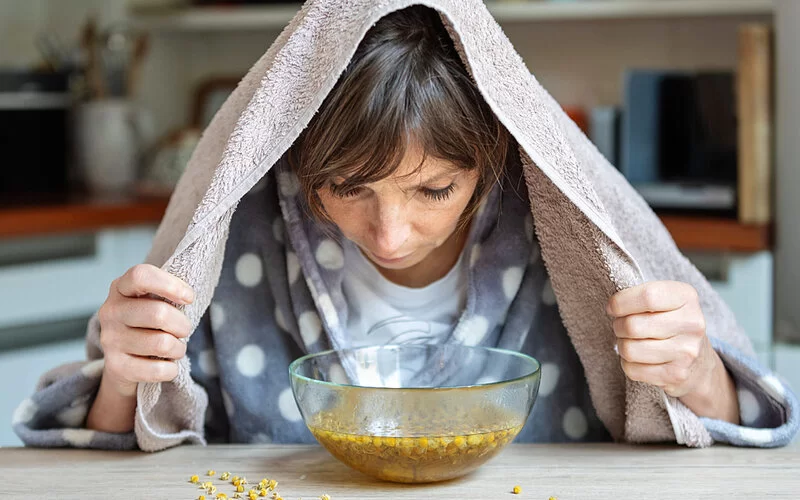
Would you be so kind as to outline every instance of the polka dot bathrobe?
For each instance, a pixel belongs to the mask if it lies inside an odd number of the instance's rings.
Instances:
[[[283,163],[244,198],[232,221],[221,278],[203,325],[190,342],[193,372],[209,393],[208,436],[211,440],[242,442],[314,442],[302,421],[292,396],[286,366],[302,353],[349,346],[346,330],[348,308],[342,289],[344,258],[337,231],[320,227],[308,214],[295,177]],[[537,424],[526,426],[519,440],[532,441],[606,440],[609,436],[593,410],[581,365],[565,333],[535,238],[526,195],[519,191],[521,172],[515,167],[501,186],[494,188],[472,226],[465,250],[470,269],[466,307],[447,342],[507,348],[532,354],[544,364],[539,399],[530,418]]]
[[[211,303],[189,343],[192,378],[206,390],[209,400],[204,419],[208,442],[259,443],[311,443],[315,441],[302,420],[290,388],[287,367],[292,360],[308,352],[348,347],[346,302],[342,292],[344,258],[337,230],[320,227],[308,214],[295,177],[283,161],[243,198],[232,220],[220,279]],[[541,256],[526,195],[521,191],[519,166],[513,166],[501,185],[496,186],[475,217],[464,252],[469,263],[469,284],[466,307],[447,342],[514,349],[536,357],[543,365],[538,400],[517,442],[609,441],[610,436],[595,412],[581,364],[559,316],[556,300]],[[135,446],[135,434],[109,434],[70,428],[82,424],[97,376],[87,369],[36,394],[35,409],[14,427],[27,443],[46,446],[70,445],[125,449]],[[741,440],[742,433],[782,425],[783,416],[746,377],[739,381],[743,419],[754,428],[743,427],[730,435]],[[709,421],[710,425],[728,426],[722,422]]]

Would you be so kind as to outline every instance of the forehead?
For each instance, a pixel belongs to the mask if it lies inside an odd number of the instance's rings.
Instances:
[[[429,155],[425,156],[423,148],[417,142],[413,141],[408,144],[406,151],[397,168],[389,177],[396,180],[425,178],[431,178],[446,174],[451,174],[461,169],[455,163]]]

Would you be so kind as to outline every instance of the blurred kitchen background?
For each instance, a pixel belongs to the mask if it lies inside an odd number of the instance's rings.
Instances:
[[[59,364],[84,358],[83,337],[87,317],[104,301],[111,280],[144,258],[171,191],[205,125],[246,71],[269,46],[299,6],[262,1],[157,0],[0,0],[0,208],[0,446],[20,444],[9,428],[13,410],[32,390],[40,373]],[[486,0],[489,7],[536,76],[659,213],[676,240],[730,304],[762,359],[800,389],[800,70],[800,0]]]

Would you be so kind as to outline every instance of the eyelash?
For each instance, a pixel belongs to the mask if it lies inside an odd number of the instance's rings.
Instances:
[[[344,189],[340,186],[335,184],[331,184],[330,189],[331,193],[335,196],[339,198],[349,198],[354,196],[358,194],[362,190],[358,187],[354,187],[349,189]]]
[[[446,187],[441,189],[420,188],[420,191],[430,200],[439,202],[448,200],[456,188],[455,182]],[[357,196],[361,191],[361,187],[355,187],[345,190],[333,183],[330,188],[333,195],[343,199]]]
[[[453,183],[448,186],[442,189],[433,190],[426,188],[422,188],[421,190],[425,196],[431,200],[436,201],[444,201],[450,198],[455,189],[455,183]]]

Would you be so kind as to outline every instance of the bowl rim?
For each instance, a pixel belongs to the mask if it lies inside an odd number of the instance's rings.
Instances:
[[[377,389],[387,391],[448,391],[475,388],[481,388],[498,387],[522,381],[530,378],[534,378],[541,373],[541,363],[534,357],[520,352],[501,348],[478,346],[470,346],[458,344],[388,344],[382,345],[366,346],[342,349],[332,349],[304,355],[292,361],[288,367],[290,378],[331,387],[371,390]],[[439,387],[380,387],[337,383],[310,378],[296,373],[296,368],[309,359],[334,354],[339,352],[394,348],[446,347],[449,346],[477,350],[483,350],[512,356],[533,362],[536,368],[530,373],[510,379],[493,382],[479,384]]]

